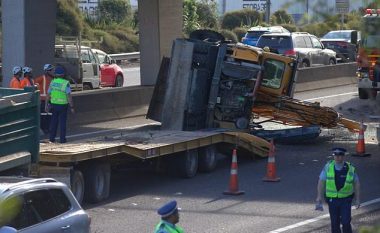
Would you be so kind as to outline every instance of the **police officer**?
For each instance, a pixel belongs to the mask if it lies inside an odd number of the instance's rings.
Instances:
[[[169,202],[164,205],[160,208],[159,208],[157,212],[161,217],[161,221],[157,224],[154,232],[157,233],[184,233],[184,231],[181,227],[174,225],[179,222],[179,215],[177,206],[177,202],[175,200],[170,202]]]
[[[343,160],[347,151],[343,148],[333,148],[332,153],[334,159],[326,164],[320,174],[317,189],[318,190],[316,202],[321,204],[323,195],[328,204],[330,216],[332,233],[341,233],[341,224],[342,226],[343,233],[352,233],[351,222],[351,205],[354,198],[357,209],[360,207],[360,187],[359,178],[353,165]]]
[[[54,71],[54,78],[50,84],[47,95],[46,102],[45,111],[49,112],[51,109],[52,115],[50,130],[50,136],[49,138],[50,142],[55,142],[55,137],[57,132],[58,124],[60,125],[60,143],[66,143],[66,129],[67,113],[69,106],[72,113],[74,113],[74,107],[71,95],[71,90],[69,81],[65,79],[65,71],[63,67],[57,66]],[[50,101],[50,107],[48,103],[49,103]]]

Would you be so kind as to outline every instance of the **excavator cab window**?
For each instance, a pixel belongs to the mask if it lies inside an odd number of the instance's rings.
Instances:
[[[271,59],[267,59],[264,63],[264,69],[263,76],[262,85],[269,88],[278,89],[281,87],[281,83],[282,81],[285,68],[285,63],[281,61]]]

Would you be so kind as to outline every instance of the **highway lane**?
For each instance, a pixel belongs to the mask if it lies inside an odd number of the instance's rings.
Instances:
[[[240,156],[242,151],[238,151],[239,161],[239,188],[247,192],[241,196],[225,196],[221,193],[228,187],[230,160],[227,156],[220,155],[217,168],[214,172],[206,174],[201,173],[192,179],[181,179],[162,173],[157,173],[149,169],[148,163],[143,163],[139,169],[120,168],[112,173],[111,188],[111,194],[109,200],[96,205],[85,205],[86,209],[92,218],[92,232],[152,232],[158,220],[156,209],[165,202],[172,199],[177,199],[181,208],[181,217],[180,224],[188,232],[204,233],[235,232],[241,233],[270,232],[329,232],[329,221],[327,217],[321,218],[328,211],[318,212],[313,210],[316,193],[317,178],[321,169],[329,158],[329,150],[335,146],[344,146],[352,153],[355,149],[356,141],[348,139],[337,134],[331,135],[327,134],[306,143],[290,144],[277,144],[276,149],[276,156],[277,174],[281,177],[281,181],[277,183],[262,183],[262,178],[265,174],[267,161],[263,159],[254,159]],[[380,196],[380,168],[379,146],[374,144],[368,144],[366,150],[373,155],[366,158],[348,157],[358,169],[362,186],[362,202],[371,203],[358,210],[353,210],[354,220],[353,225],[356,230],[362,225],[375,223],[380,221],[380,205],[377,200]],[[366,101],[359,101],[359,106],[352,105],[358,102],[355,85],[351,85],[296,94],[296,98],[320,102],[324,105],[333,107],[339,111],[346,112],[353,117],[360,117],[365,114],[357,113],[355,109],[361,109],[365,106],[373,104],[375,113],[378,102]],[[119,128],[117,121],[111,124],[101,123],[91,127],[99,129]],[[317,218],[317,221],[309,221]]]

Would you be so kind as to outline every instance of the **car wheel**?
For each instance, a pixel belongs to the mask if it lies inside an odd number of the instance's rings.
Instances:
[[[116,76],[115,83],[115,87],[122,87],[124,82],[123,77],[123,76],[119,74]]]
[[[84,170],[85,186],[85,194],[84,198],[86,202],[93,203],[97,203],[109,197],[110,179],[110,164],[106,163],[92,163],[88,164]]]
[[[74,170],[71,176],[71,190],[79,204],[81,204],[83,200],[84,194],[85,185],[84,178],[82,172],[78,170]]]
[[[368,94],[368,90],[363,88],[358,88],[359,99],[368,99],[369,95]]]
[[[310,67],[310,62],[307,60],[303,60],[301,64],[301,67]]]
[[[336,63],[337,62],[333,59],[330,59],[329,61],[329,65],[335,65]]]
[[[216,151],[215,146],[211,145],[200,149],[199,152],[198,163],[199,171],[204,172],[210,172],[214,170],[217,164],[216,153]]]

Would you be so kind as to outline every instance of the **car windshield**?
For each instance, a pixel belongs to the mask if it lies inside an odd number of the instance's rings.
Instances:
[[[292,46],[291,39],[289,36],[261,36],[259,40],[257,46],[262,48],[268,46],[269,48],[280,49],[291,49]]]
[[[248,33],[247,31],[246,38],[255,38],[259,39],[258,38],[265,33],[269,32],[267,31],[249,31]]]
[[[339,31],[333,31],[328,33],[321,38],[326,39],[342,39],[349,40],[351,37],[351,33],[349,31],[345,32]]]

